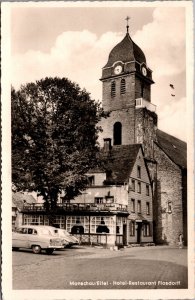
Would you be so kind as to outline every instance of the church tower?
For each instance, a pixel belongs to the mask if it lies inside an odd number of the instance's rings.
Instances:
[[[151,86],[154,82],[152,78],[152,72],[148,66],[143,52],[132,40],[129,34],[129,27],[127,23],[127,31],[124,39],[113,48],[110,53],[106,64],[102,70],[102,75],[101,79],[103,87],[102,103],[104,111],[110,112],[110,116],[101,124],[103,132],[100,136],[100,145],[103,146],[104,141],[111,141],[111,145],[124,145],[142,143],[144,149],[145,157],[152,158],[153,154],[153,147],[152,143],[155,138],[155,132],[157,124],[157,116],[155,112],[155,107],[151,102]]]

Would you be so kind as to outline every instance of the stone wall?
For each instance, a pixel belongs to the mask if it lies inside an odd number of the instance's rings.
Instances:
[[[156,139],[157,119],[157,115],[153,112],[150,111],[145,108],[140,108],[135,110],[135,131],[136,143],[138,143],[142,144],[144,152],[145,157],[151,159],[153,159],[153,143]]]
[[[111,111],[124,108],[129,108],[127,107],[132,106],[132,102],[135,106],[135,75],[131,74],[133,75],[124,76],[111,79],[109,79],[103,82],[103,99],[102,103],[104,111]],[[120,87],[121,79],[124,78],[126,82],[126,90],[125,94],[121,94],[120,91]],[[116,93],[115,97],[111,97],[111,85],[113,81],[115,81],[116,87]]]
[[[99,137],[98,141],[99,141],[101,147],[103,147],[105,138],[111,138],[111,145],[113,145],[113,127],[116,122],[120,122],[122,125],[122,145],[134,144],[135,142],[135,137],[134,139],[135,133],[135,107],[133,106],[126,109],[114,111],[110,112],[110,117],[101,121],[98,125],[102,127],[103,131],[99,133]]]
[[[187,230],[187,170],[185,169],[183,170],[182,171],[182,197],[183,213],[183,235],[184,245],[187,245],[188,241]]]
[[[154,144],[154,156],[157,162],[157,178],[155,190],[153,208],[154,206],[154,227],[155,241],[156,243],[173,244],[178,244],[179,234],[183,234],[183,230],[182,193],[182,176],[180,168],[176,164],[172,162],[169,158],[158,146],[159,145]]]

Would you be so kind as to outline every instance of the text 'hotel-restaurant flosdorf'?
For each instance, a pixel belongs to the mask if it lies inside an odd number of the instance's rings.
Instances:
[[[102,104],[105,111],[110,111],[110,116],[100,122],[103,131],[99,136],[102,157],[107,162],[104,169],[97,169],[88,171],[89,186],[80,196],[68,202],[64,202],[62,195],[59,199],[58,207],[54,222],[56,226],[66,228],[68,232],[77,235],[82,243],[112,245],[121,245],[149,243],[177,244],[179,235],[183,235],[185,245],[187,241],[187,166],[186,143],[158,129],[158,118],[156,112],[156,106],[151,103],[151,86],[154,82],[152,78],[152,71],[147,65],[145,56],[142,50],[132,41],[127,28],[127,32],[123,40],[111,50],[106,64],[103,68],[101,77],[103,92]],[[17,202],[18,192],[13,197],[12,218],[14,226],[21,224],[50,224],[43,204],[28,199],[29,195],[22,194],[26,202],[18,206]]]

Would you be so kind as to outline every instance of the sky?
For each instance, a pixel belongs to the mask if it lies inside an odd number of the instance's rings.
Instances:
[[[152,84],[151,102],[157,106],[158,122],[158,128],[185,141],[186,138],[186,61],[185,8],[181,7],[155,6],[155,1],[153,7],[115,7],[111,6],[105,7],[95,7],[91,6],[79,7],[75,3],[74,7],[32,7],[11,7],[11,47],[12,85],[17,89],[23,84],[51,76],[66,77],[77,83],[91,93],[91,98],[102,101],[102,85],[100,81],[102,68],[106,63],[110,52],[114,46],[122,40],[126,33],[126,19],[127,15],[131,18],[129,23],[131,39],[145,52],[147,65],[153,72],[153,79],[156,84]],[[170,88],[170,84],[174,85],[174,89]]]

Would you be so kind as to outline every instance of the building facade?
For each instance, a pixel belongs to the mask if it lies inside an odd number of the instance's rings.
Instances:
[[[102,70],[102,105],[105,111],[109,113],[109,117],[99,123],[103,130],[100,134],[99,141],[102,149],[101,154],[104,161],[104,168],[90,171],[87,175],[89,179],[89,186],[83,194],[68,203],[63,201],[62,197],[54,217],[54,225],[65,228],[70,232],[78,236],[81,242],[111,245],[126,245],[130,243],[154,243],[177,244],[179,236],[183,234],[185,245],[187,243],[187,166],[186,143],[158,129],[158,117],[156,113],[156,107],[151,101],[151,87],[154,82],[152,76],[152,71],[147,64],[146,58],[143,52],[131,39],[127,28],[127,32],[123,40],[116,45],[110,52],[107,63]],[[42,204],[33,204],[23,206],[23,224],[49,224],[49,219]]]
[[[106,165],[103,169],[91,170],[87,175],[89,179],[89,187],[78,197],[68,202],[64,202],[62,196],[57,208],[57,212],[53,220],[53,225],[58,227],[65,228],[71,233],[77,236],[81,243],[96,244],[103,244],[107,246],[120,245],[127,245],[130,243],[153,243],[153,221],[152,192],[149,175],[143,155],[142,145],[134,145],[116,146],[111,149],[103,149],[102,156],[107,161]],[[23,210],[23,224],[49,225],[49,218],[44,209],[44,204],[34,204],[30,205],[24,205]]]

